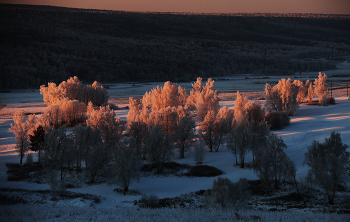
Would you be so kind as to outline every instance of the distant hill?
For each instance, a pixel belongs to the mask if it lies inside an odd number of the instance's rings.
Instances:
[[[71,76],[76,76],[87,83],[97,80],[101,82],[145,81],[184,81],[195,80],[196,76],[207,77],[251,73],[259,75],[268,74],[293,74],[297,72],[317,71],[335,68],[336,63],[348,59],[350,55],[350,15],[300,14],[202,14],[180,13],[150,13],[81,9],[47,6],[0,4],[0,90],[19,88],[37,88],[48,81],[59,83]]]

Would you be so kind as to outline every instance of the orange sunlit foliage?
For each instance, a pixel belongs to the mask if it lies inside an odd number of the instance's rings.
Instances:
[[[96,130],[100,129],[103,138],[105,143],[110,147],[114,146],[118,141],[120,137],[119,133],[120,133],[121,129],[118,128],[123,126],[122,125],[120,121],[120,119],[115,120],[115,114],[114,112],[109,106],[105,107],[102,106],[98,109],[94,109],[90,111],[89,110],[87,121],[86,119],[86,124],[92,128],[92,129]]]
[[[28,138],[28,130],[26,122],[25,123],[26,116],[23,111],[24,110],[19,110],[19,111],[15,113],[13,118],[14,122],[14,124],[11,123],[10,126],[11,126],[9,130],[15,134],[16,146],[19,152],[20,156],[20,164],[22,164],[22,161],[25,154],[28,150],[29,143]]]
[[[90,101],[96,106],[100,106],[106,104],[108,100],[108,94],[101,84],[96,81],[91,85],[83,85],[81,81],[75,76],[70,78],[66,81],[64,81],[57,86],[55,83],[48,83],[48,86],[42,85],[40,88],[40,92],[43,96],[43,99],[46,105],[58,104],[62,99],[66,98],[70,100],[78,100],[83,103],[87,105]]]
[[[314,90],[319,99],[319,103],[325,105],[326,105],[327,101],[326,100],[326,93],[328,89],[327,82],[326,84],[327,77],[328,76],[324,73],[319,72],[319,74],[318,79],[315,79],[314,86]]]
[[[180,158],[184,158],[184,152],[186,152],[192,141],[194,135],[195,123],[192,117],[194,113],[193,110],[197,110],[197,116],[202,121],[209,111],[215,115],[218,113],[219,109],[218,91],[213,91],[214,82],[212,79],[208,79],[206,86],[202,87],[202,78],[197,78],[196,82],[192,84],[193,88],[188,97],[185,89],[180,86],[178,88],[177,83],[165,82],[163,87],[158,86],[145,94],[141,100],[137,100],[133,98],[129,98],[129,108],[130,108],[127,119],[129,133],[138,137],[144,137],[138,134],[140,130],[135,128],[147,126],[150,131],[151,128],[158,127],[164,135],[165,141],[170,141],[167,137],[172,136],[175,145],[180,149]],[[142,153],[149,153],[154,151],[147,150]],[[138,142],[138,146],[142,146],[142,142]],[[147,143],[143,145],[147,148]]]
[[[133,98],[129,98],[129,106],[130,110],[127,118],[129,127],[134,122],[143,122],[150,126],[159,125],[169,127],[172,121],[178,121],[179,117],[189,115],[190,110],[196,109],[198,118],[202,121],[206,115],[208,111],[212,110],[216,115],[220,107],[219,105],[218,92],[213,90],[214,82],[212,79],[208,79],[206,86],[202,86],[202,79],[198,77],[196,82],[192,84],[193,88],[188,97],[185,89],[180,86],[178,88],[176,83],[165,82],[163,87],[158,86],[145,94],[141,100],[137,100]]]
[[[198,77],[196,82],[192,85],[193,88],[187,100],[188,105],[196,108],[198,118],[202,121],[210,110],[214,111],[216,115],[219,110],[220,106],[219,103],[218,94],[218,90],[213,90],[214,85],[214,81],[210,78],[208,80],[206,84],[206,86],[202,86],[202,78]]]
[[[280,111],[284,111],[288,113],[288,115],[295,115],[296,112],[299,107],[299,103],[300,103],[297,99],[297,97],[299,93],[299,86],[293,84],[290,78],[286,79],[282,78],[273,88],[267,83],[266,82],[265,91],[266,102],[265,106],[269,112],[272,110]]]

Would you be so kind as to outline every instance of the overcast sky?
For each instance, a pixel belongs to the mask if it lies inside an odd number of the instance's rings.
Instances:
[[[252,13],[256,12],[267,13],[313,13],[336,14],[350,14],[350,0],[0,0],[0,3],[29,4],[48,5],[70,7],[78,8],[99,9],[114,10],[137,11],[170,12],[184,12],[207,13]]]

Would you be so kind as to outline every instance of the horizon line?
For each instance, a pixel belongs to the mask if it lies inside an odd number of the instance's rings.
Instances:
[[[67,9],[85,11],[95,11],[118,12],[132,13],[151,14],[161,14],[184,15],[206,15],[229,16],[252,15],[264,15],[267,17],[280,17],[275,15],[301,15],[301,16],[283,16],[284,17],[309,17],[307,16],[302,16],[302,15],[322,15],[327,16],[331,15],[336,16],[349,16],[350,18],[350,14],[338,13],[326,13],[304,12],[207,12],[173,11],[140,11],[118,10],[109,9],[87,8],[81,8],[62,6],[51,5],[37,4],[27,4],[5,3],[0,3],[0,5],[22,6],[39,7],[46,7]]]

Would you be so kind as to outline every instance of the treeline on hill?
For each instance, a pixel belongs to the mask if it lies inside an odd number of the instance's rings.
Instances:
[[[198,14],[146,13],[113,11],[83,10],[53,7],[0,4],[0,46],[2,52],[0,56],[0,89],[5,90],[17,88],[36,88],[49,82],[59,83],[71,76],[76,76],[83,81],[91,83],[95,80],[102,82],[143,81],[194,81],[198,76],[211,77],[243,73],[266,74],[291,74],[296,72],[315,71],[333,69],[338,61],[346,60],[350,54],[349,37],[350,19],[348,15],[254,14],[224,14],[220,15]]]

